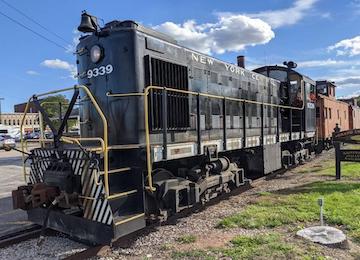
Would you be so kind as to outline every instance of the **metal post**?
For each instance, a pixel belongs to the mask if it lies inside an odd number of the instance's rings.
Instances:
[[[290,136],[289,140],[292,140],[292,135],[293,129],[292,128],[293,122],[292,118],[293,120],[292,115],[293,117],[292,109],[290,108],[289,114],[289,118],[290,122],[289,120],[290,128]]]
[[[336,171],[336,180],[340,180],[341,178],[341,169],[340,152],[341,154],[340,147],[340,142],[336,142],[338,141],[334,142],[335,151],[336,163],[335,161]],[[340,132],[340,129],[337,123],[335,129],[334,127],[334,131],[333,136],[336,133]]]
[[[276,134],[276,142],[278,143],[280,140],[280,127],[279,123],[280,119],[279,121],[280,116],[279,118],[280,113],[280,109],[278,106],[276,110],[277,115],[277,119]]]
[[[163,159],[166,160],[167,158],[167,129],[168,125],[167,120],[167,91],[165,88],[162,92],[162,118],[163,122],[162,126],[163,130]]]
[[[45,139],[44,131],[44,127],[42,115],[40,111],[38,113],[39,120],[38,118],[39,122],[40,132],[40,139],[43,139],[41,140]],[[42,149],[44,146],[44,142],[42,142],[44,141],[40,142]]]
[[[1,101],[5,99],[4,98],[0,98],[0,124],[2,124],[2,112],[1,105]]]
[[[243,110],[243,148],[247,147],[246,146],[246,136],[247,138],[246,133],[246,105],[245,101],[242,102]]]
[[[62,119],[62,104],[63,103],[59,102],[59,120],[61,123]]]
[[[260,110],[261,114],[261,134],[260,145],[263,146],[264,144],[264,104],[261,104],[261,112]]]
[[[198,95],[196,96],[197,106],[197,140],[198,150],[198,154],[201,154],[201,112],[200,99],[200,95]]]
[[[320,207],[320,220],[321,226],[324,226],[323,212],[324,200],[323,198],[319,198],[318,200],[318,204]]]
[[[227,131],[226,127],[227,129],[226,120],[226,100],[224,97],[223,102],[223,150],[226,150],[227,148]]]

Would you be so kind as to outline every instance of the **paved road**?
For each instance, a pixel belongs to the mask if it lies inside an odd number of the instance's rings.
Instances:
[[[0,150],[0,237],[7,234],[12,232],[15,230],[21,229],[32,224],[26,220],[26,213],[23,211],[18,209],[14,211],[12,205],[11,191],[16,188],[20,185],[24,185],[24,180],[22,172],[22,158],[21,153],[12,150],[8,152]]]
[[[22,167],[22,158],[21,153],[12,150],[8,152],[0,150],[0,198],[8,197],[11,196],[11,190],[15,189],[18,186],[24,184],[24,180],[22,172],[23,172]]]

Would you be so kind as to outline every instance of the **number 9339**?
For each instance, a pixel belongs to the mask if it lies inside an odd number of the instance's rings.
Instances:
[[[112,73],[113,71],[113,66],[110,64],[109,64],[105,66],[100,66],[100,67],[87,70],[87,78],[91,78],[101,76]]]

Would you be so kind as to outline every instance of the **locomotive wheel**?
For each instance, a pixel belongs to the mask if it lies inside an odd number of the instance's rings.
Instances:
[[[155,182],[164,181],[164,180],[176,178],[171,172],[165,169],[161,168],[157,169],[156,168],[153,172],[153,182]]]

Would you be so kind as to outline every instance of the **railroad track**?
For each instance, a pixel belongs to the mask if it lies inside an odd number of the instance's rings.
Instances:
[[[186,217],[195,212],[203,210],[210,206],[218,203],[223,200],[240,194],[247,190],[252,188],[252,184],[249,184],[233,190],[229,193],[223,194],[215,198],[204,205],[200,204],[192,208],[183,211],[176,215],[169,217],[165,222],[155,222],[147,226],[143,229],[118,239],[110,245],[103,245],[91,246],[84,250],[64,258],[66,260],[79,260],[88,259],[94,257],[104,257],[111,251],[111,247],[116,247],[125,248],[130,247],[133,242],[139,237],[150,233],[152,230],[160,225],[174,224],[179,219]],[[6,247],[15,244],[25,241],[29,239],[39,237],[41,230],[41,226],[34,225],[26,229],[1,237],[0,238],[0,248]],[[269,175],[254,179],[255,183],[262,179],[271,179],[276,177],[277,175],[282,174],[289,170],[298,167],[294,166],[287,169],[282,169]],[[55,231],[47,230],[47,236],[56,233]],[[309,159],[313,160],[316,156]]]
[[[15,244],[25,241],[29,239],[39,237],[41,232],[41,226],[35,224],[23,229],[17,231],[0,237],[0,248],[2,248]]]

